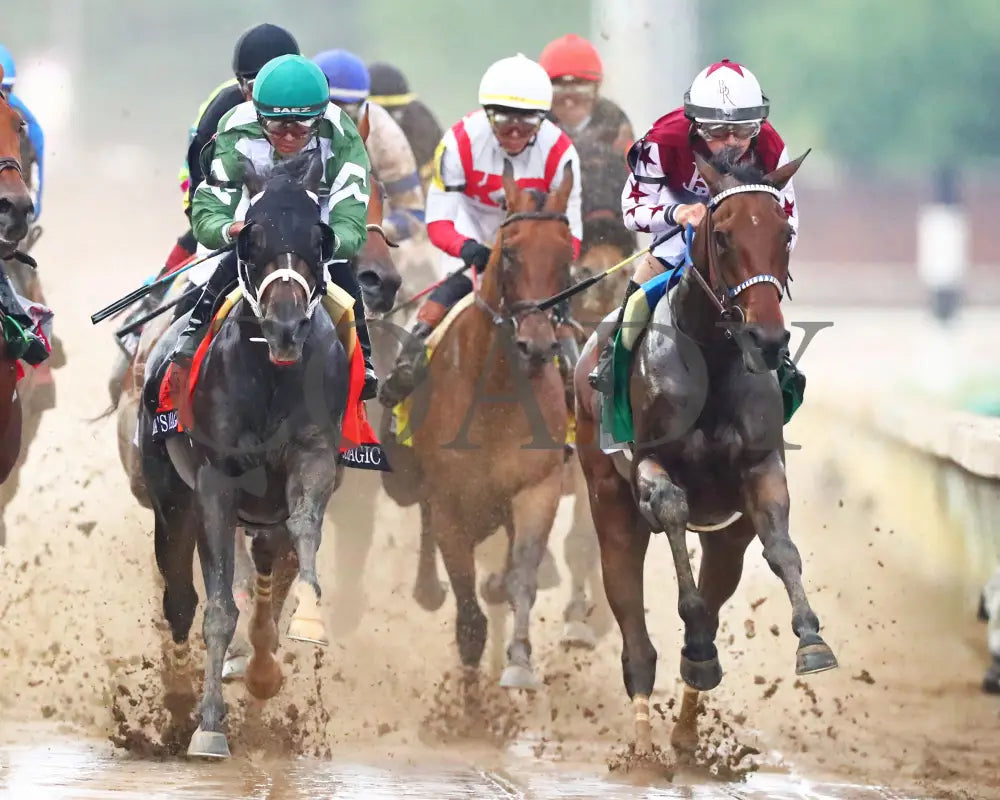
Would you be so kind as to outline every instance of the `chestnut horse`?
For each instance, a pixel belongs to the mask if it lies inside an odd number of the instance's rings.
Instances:
[[[8,102],[0,91],[0,261],[14,254],[18,244],[27,233],[30,215],[34,209],[27,186],[24,182],[20,158],[21,147],[20,135],[25,123],[20,115]],[[17,376],[17,361],[8,356],[5,342],[0,335],[0,482],[5,481],[16,464],[20,450],[22,421],[20,402],[16,392]],[[4,76],[0,67],[0,80]]]
[[[742,572],[744,550],[755,536],[762,541],[766,561],[785,586],[793,608],[792,629],[798,641],[796,674],[809,674],[837,667],[836,658],[819,634],[819,622],[803,590],[801,558],[789,535],[789,497],[785,474],[782,398],[775,372],[789,340],[780,307],[788,278],[789,245],[794,234],[778,198],[805,155],[767,175],[717,157],[711,164],[696,155],[697,167],[713,196],[707,213],[695,232],[691,266],[676,289],[657,304],[649,330],[637,344],[629,387],[634,431],[631,462],[622,452],[610,456],[596,446],[600,416],[587,377],[596,360],[598,334],[590,338],[575,373],[578,452],[588,485],[593,516],[599,539],[605,589],[623,636],[623,682],[635,708],[637,751],[648,752],[652,747],[649,708],[657,655],[647,633],[643,596],[643,565],[651,531],[665,531],[672,552],[679,586],[679,610],[685,629],[679,672],[686,686],[679,721],[671,736],[675,748],[692,750],[697,743],[696,716],[698,692],[716,687],[723,678],[715,643],[721,605],[736,591]],[[688,529],[700,532],[702,555],[698,583],[693,576],[685,535]]]
[[[569,166],[558,189],[546,197],[518,188],[508,161],[502,178],[507,210],[473,304],[460,312],[443,336],[429,365],[429,378],[413,395],[412,453],[392,445],[392,435],[384,437],[395,472],[381,474],[388,495],[402,505],[420,502],[423,529],[432,535],[443,558],[457,603],[456,640],[466,679],[475,679],[487,638],[487,621],[476,599],[474,548],[502,525],[509,533],[505,573],[490,581],[489,601],[509,601],[514,613],[513,633],[500,683],[504,688],[538,689],[530,659],[529,620],[537,589],[537,574],[561,495],[563,456],[568,419],[563,382],[555,359],[558,347],[553,319],[535,304],[567,287],[573,245],[565,212],[573,179]],[[417,467],[405,468],[410,459]]]

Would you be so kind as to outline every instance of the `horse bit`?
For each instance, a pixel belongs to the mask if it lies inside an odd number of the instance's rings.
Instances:
[[[499,311],[494,309],[482,299],[478,291],[475,295],[475,303],[490,315],[495,326],[499,327],[507,323],[511,323],[515,331],[527,316],[537,313],[546,313],[538,307],[540,301],[530,300],[522,300],[514,302],[508,306],[501,292],[501,305]],[[547,221],[559,221],[569,226],[569,218],[564,213],[545,211],[517,212],[506,217],[499,226],[500,230],[511,224],[525,220]],[[502,238],[497,243],[497,247],[502,247]]]

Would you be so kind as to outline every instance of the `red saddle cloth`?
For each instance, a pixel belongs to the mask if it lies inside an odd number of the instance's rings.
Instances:
[[[341,431],[340,460],[346,467],[391,472],[387,457],[368,420],[364,403],[360,399],[365,377],[364,360],[354,327],[350,325],[348,350],[349,370],[348,398]],[[152,434],[154,441],[195,428],[191,408],[204,361],[222,319],[232,307],[227,302],[215,317],[209,330],[196,351],[185,386],[185,372],[174,364],[169,364],[160,384]]]

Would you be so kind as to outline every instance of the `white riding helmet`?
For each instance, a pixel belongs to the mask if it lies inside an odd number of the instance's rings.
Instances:
[[[689,90],[684,97],[685,117],[696,122],[762,122],[769,114],[769,99],[763,95],[758,79],[747,68],[727,58],[702,70],[694,79]]]
[[[553,92],[550,78],[540,64],[520,53],[515,56],[502,59],[492,64],[483,75],[479,89],[479,103],[483,106],[498,106],[533,111],[546,112],[550,110]]]

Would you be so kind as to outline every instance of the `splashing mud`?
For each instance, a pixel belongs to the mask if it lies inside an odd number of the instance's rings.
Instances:
[[[538,596],[532,627],[535,667],[545,686],[534,696],[506,693],[496,685],[503,657],[505,612],[494,615],[474,703],[464,698],[454,638],[454,597],[433,614],[416,609],[411,596],[418,544],[416,510],[394,508],[380,491],[376,476],[354,493],[334,497],[334,520],[376,495],[378,524],[370,543],[353,523],[327,530],[319,558],[325,613],[337,635],[326,650],[282,639],[279,654],[286,681],[279,696],[265,703],[250,700],[241,683],[225,685],[232,766],[192,764],[180,758],[194,724],[194,708],[177,721],[164,704],[159,652],[164,635],[149,513],[134,503],[117,459],[114,421],[85,424],[106,405],[105,379],[115,349],[107,329],[91,327],[85,315],[138,282],[134,269],[109,270],[101,283],[74,279],[82,264],[107,264],[103,244],[87,234],[85,222],[51,204],[61,239],[80,243],[72,258],[56,251],[56,237],[39,242],[39,256],[70,363],[56,373],[60,406],[45,416],[26,465],[20,492],[7,509],[8,546],[0,551],[0,757],[0,784],[30,797],[33,786],[74,786],[82,774],[102,776],[90,788],[120,784],[124,768],[141,795],[218,779],[246,794],[263,774],[286,787],[420,784],[414,764],[437,770],[427,797],[446,797],[440,786],[469,787],[467,796],[592,796],[614,790],[629,766],[632,717],[621,679],[620,638],[616,628],[592,652],[566,651],[558,644],[569,583],[561,551],[573,499],[564,500],[552,541],[563,584]],[[794,640],[787,634],[790,613],[784,591],[752,544],[740,592],[724,607],[718,649],[725,674],[721,687],[702,697],[700,744],[690,764],[676,759],[667,746],[680,689],[676,666],[681,640],[671,556],[661,536],[653,538],[646,568],[646,615],[659,659],[653,730],[660,765],[645,796],[673,796],[681,783],[697,798],[705,781],[725,782],[732,797],[803,795],[796,775],[830,787],[823,796],[868,797],[883,791],[864,787],[890,784],[913,796],[1000,794],[1000,757],[994,747],[998,709],[977,690],[985,655],[984,636],[974,619],[975,587],[958,564],[955,525],[935,504],[938,468],[870,439],[861,459],[851,449],[861,437],[806,405],[788,430],[803,449],[789,454],[793,533],[804,560],[806,585],[842,668],[801,682],[794,677]],[[339,584],[334,554],[353,547],[368,555],[359,587]],[[123,229],[120,247],[152,262],[160,257],[147,234]],[[196,618],[192,639],[195,665],[200,673],[200,624]],[[140,205],[143,199],[124,192],[119,200]]]

